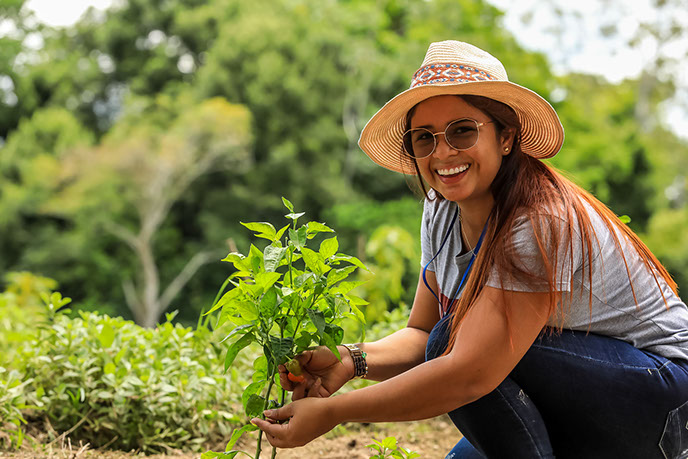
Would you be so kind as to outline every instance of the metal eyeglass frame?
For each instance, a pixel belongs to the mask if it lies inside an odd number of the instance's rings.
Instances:
[[[479,122],[471,118],[461,118],[448,123],[444,131],[440,131],[435,133],[426,128],[417,128],[409,129],[402,134],[402,153],[413,159],[422,159],[431,156],[435,151],[438,144],[437,135],[441,134],[445,136],[445,140],[450,147],[451,148],[458,151],[464,151],[469,149],[476,145],[478,142],[480,134],[480,127],[494,122],[493,121]],[[446,132],[453,124],[465,121],[471,121],[475,123],[478,134],[475,141],[471,146],[464,148],[457,148],[449,142],[446,136]],[[433,148],[429,154],[422,156],[417,156],[408,151],[407,152],[405,138],[407,134],[415,131],[426,131],[432,135],[434,143]]]

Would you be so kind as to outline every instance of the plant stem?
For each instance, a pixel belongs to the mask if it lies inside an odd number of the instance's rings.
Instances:
[[[269,374],[268,386],[265,397],[265,400],[263,410],[264,412],[268,408],[271,391],[274,384],[275,368],[276,368],[274,364],[273,367],[270,376]],[[257,441],[257,444],[255,458],[258,459],[260,458],[262,438],[263,431],[260,431]],[[265,419],[264,413],[261,413],[261,419]]]

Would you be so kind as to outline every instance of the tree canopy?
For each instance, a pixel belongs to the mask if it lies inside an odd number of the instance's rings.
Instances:
[[[406,89],[430,42],[453,38],[473,43],[497,56],[508,70],[510,79],[543,95],[558,110],[566,131],[565,146],[552,163],[619,213],[631,216],[631,223],[684,286],[688,280],[688,253],[678,248],[679,223],[687,219],[685,170],[688,146],[659,123],[661,102],[671,94],[660,80],[638,116],[638,94],[645,89],[643,77],[615,84],[588,74],[555,75],[545,55],[524,49],[501,24],[502,12],[484,0],[377,1],[351,0],[129,0],[117,4],[101,15],[93,11],[72,27],[57,30],[35,25],[19,0],[4,2],[0,10],[15,26],[15,32],[0,38],[0,186],[0,270],[31,271],[53,278],[79,303],[132,318],[151,326],[166,309],[179,309],[181,320],[193,320],[211,300],[227,272],[220,260],[224,252],[249,245],[239,220],[279,220],[285,195],[312,219],[325,220],[341,230],[340,243],[344,250],[371,257],[383,274],[377,288],[390,293],[367,292],[388,307],[411,301],[418,269],[407,254],[418,253],[417,230],[422,204],[408,190],[405,178],[376,166],[358,149],[357,140],[366,120],[390,98]],[[388,253],[380,247],[390,238],[416,244],[405,253],[391,242]],[[38,33],[44,45],[37,50],[26,47],[26,36]]]

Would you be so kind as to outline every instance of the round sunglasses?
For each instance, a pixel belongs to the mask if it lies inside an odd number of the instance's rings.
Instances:
[[[438,142],[437,135],[443,134],[447,143],[451,148],[459,151],[468,149],[472,147],[477,143],[479,136],[479,127],[493,122],[491,121],[481,122],[468,118],[463,118],[450,122],[443,131],[435,133],[425,128],[416,128],[407,130],[403,135],[403,152],[408,156],[415,159],[420,159],[430,156],[435,150]]]

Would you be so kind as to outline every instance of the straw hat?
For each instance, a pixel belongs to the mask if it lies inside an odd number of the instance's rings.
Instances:
[[[486,52],[472,45],[457,41],[444,41],[431,44],[420,69],[414,74],[410,88],[393,98],[370,119],[360,135],[359,146],[374,162],[388,169],[408,174],[416,174],[413,160],[402,154],[402,136],[406,129],[406,116],[408,111],[418,103],[433,96],[446,95],[479,95],[499,101],[511,107],[517,115],[521,125],[519,136],[521,149],[524,153],[536,158],[548,158],[554,156],[561,148],[564,137],[563,128],[556,112],[547,101],[531,90],[508,81],[507,73],[500,61]]]

